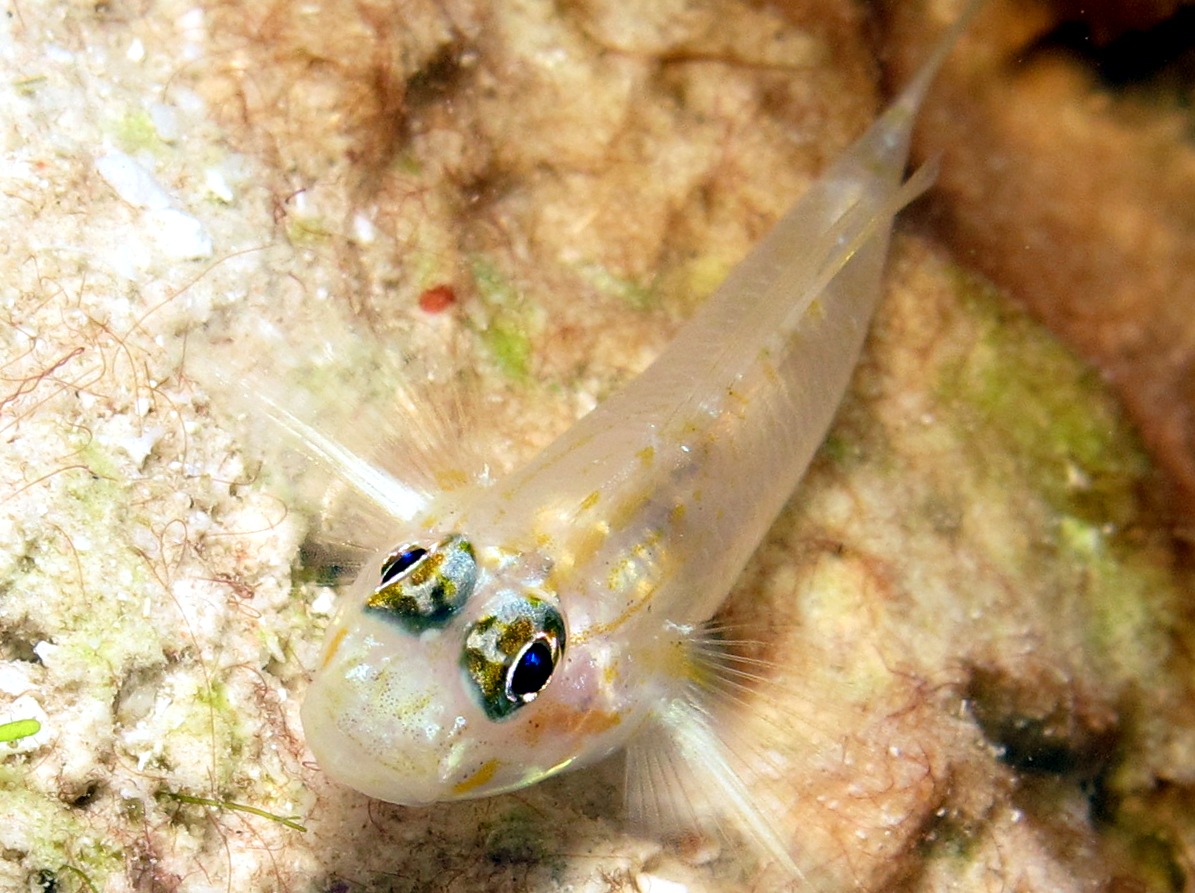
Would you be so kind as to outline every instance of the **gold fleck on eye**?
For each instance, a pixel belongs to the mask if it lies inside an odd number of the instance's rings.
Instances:
[[[467,677],[479,699],[488,718],[500,721],[536,698],[549,684],[563,655],[566,639],[564,619],[557,607],[548,599],[511,592],[500,599],[495,609],[477,620],[468,631],[461,663]]]

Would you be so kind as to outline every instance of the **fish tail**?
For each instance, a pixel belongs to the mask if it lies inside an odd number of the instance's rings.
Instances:
[[[839,163],[852,169],[877,172],[886,171],[898,176],[903,171],[908,159],[914,122],[932,83],[962,35],[986,0],[969,0],[962,12],[937,42],[927,58],[895,99],[848,151],[844,153]]]
[[[963,10],[938,41],[926,59],[884,114],[881,120],[890,118],[910,122],[915,116],[936,76],[957,43],[984,4],[985,0],[969,0]]]

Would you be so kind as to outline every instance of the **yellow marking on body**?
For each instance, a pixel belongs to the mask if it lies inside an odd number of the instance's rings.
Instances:
[[[592,492],[580,503],[580,511],[586,511],[593,508],[597,504],[600,499],[600,492],[596,490]]]
[[[473,478],[463,470],[457,469],[446,469],[435,472],[435,479],[437,484],[441,489],[448,490],[456,489],[467,486],[473,482]]]
[[[641,517],[651,503],[653,496],[652,492],[646,488],[622,501],[619,505],[615,506],[609,517],[609,527],[614,530],[622,530]]]
[[[648,466],[654,461],[655,455],[655,448],[649,445],[638,451],[636,455],[644,466]]]
[[[608,588],[614,591],[627,591],[634,585],[641,583],[651,570],[661,564],[661,560],[654,554],[653,549],[660,544],[663,538],[661,531],[654,529],[647,532],[644,539],[633,547],[630,552],[611,568],[607,578]]]
[[[595,623],[586,628],[583,632],[578,632],[571,637],[570,642],[574,646],[583,644],[593,638],[610,635],[650,602],[649,598],[631,600],[624,611],[608,623],[601,624]]]
[[[770,384],[779,386],[782,381],[782,378],[772,359],[772,350],[765,348],[760,351],[757,361],[763,377]]]
[[[594,638],[612,635],[624,624],[640,611],[649,605],[653,596],[649,593],[645,596],[629,599],[623,612],[606,623],[593,623],[582,632],[575,633],[570,640],[571,644],[576,645],[583,644]],[[654,581],[656,587],[663,585],[666,580],[666,574],[661,574],[658,580]]]
[[[574,541],[570,545],[571,568],[575,568],[585,565],[594,557],[605,542],[609,533],[608,527],[604,524],[595,524],[577,535]]]
[[[566,735],[576,737],[595,736],[600,735],[621,724],[623,716],[616,712],[597,709],[578,710],[567,704],[561,703],[545,704],[536,721],[521,727],[520,734],[526,744],[536,746],[545,735],[554,736]]]
[[[453,786],[453,793],[457,795],[463,795],[471,792],[486,784],[493,778],[501,764],[497,759],[491,759],[486,762],[475,772],[469,777]]]
[[[321,669],[326,668],[335,656],[348,632],[347,626],[342,626],[329,641],[325,651],[321,665]]]
[[[724,406],[724,412],[731,414],[740,421],[745,419],[751,403],[751,394],[733,386],[726,391],[726,400]],[[710,439],[712,446],[713,428],[706,436]]]

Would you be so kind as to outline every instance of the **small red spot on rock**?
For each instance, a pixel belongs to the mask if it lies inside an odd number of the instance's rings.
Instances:
[[[444,284],[434,286],[423,291],[418,300],[420,309],[431,314],[436,314],[444,311],[456,302],[455,290],[449,285]]]

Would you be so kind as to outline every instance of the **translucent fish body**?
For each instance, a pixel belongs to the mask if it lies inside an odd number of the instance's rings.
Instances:
[[[370,796],[407,805],[501,793],[603,758],[651,730],[674,739],[680,757],[718,747],[687,725],[694,633],[713,616],[799,481],[828,428],[854,369],[877,300],[894,216],[932,178],[927,170],[904,180],[911,123],[929,81],[962,26],[961,21],[894,105],[818,179],[641,376],[582,419],[526,466],[503,479],[392,507],[395,545],[366,564],[329,629],[324,658],[302,706],[307,738],[325,772]],[[381,502],[375,471],[332,456],[347,477]]]

